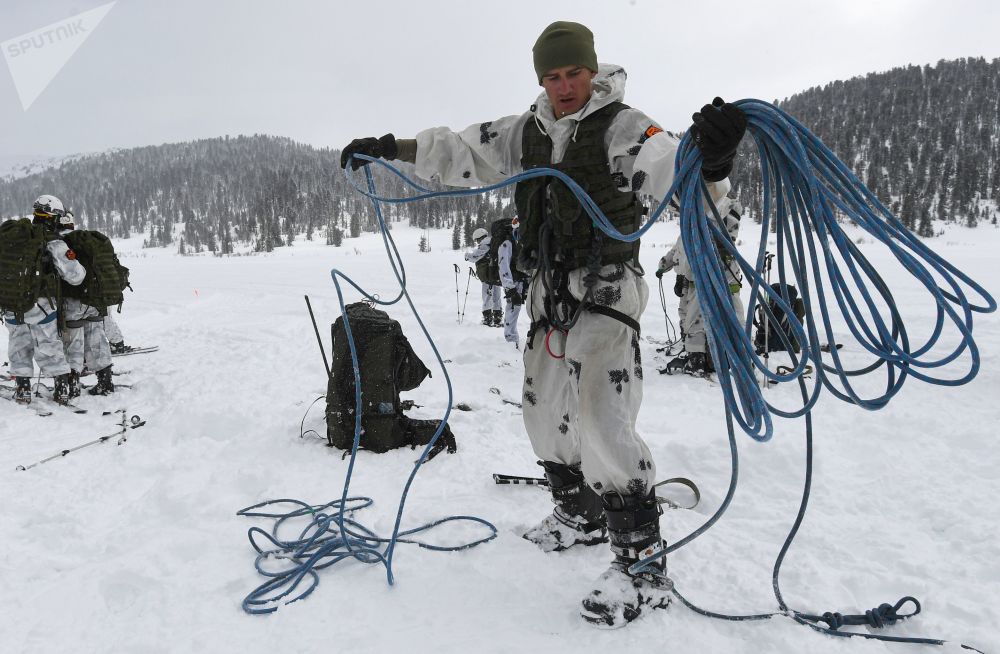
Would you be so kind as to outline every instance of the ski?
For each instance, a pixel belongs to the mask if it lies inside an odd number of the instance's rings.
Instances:
[[[118,357],[139,354],[150,353],[158,351],[159,346],[155,346],[135,347],[129,346],[126,351],[118,353],[112,353],[112,357]]]
[[[775,370],[776,374],[784,376],[794,372],[794,367],[783,365],[778,365]],[[806,365],[800,376],[803,379],[810,379],[813,373],[813,367],[810,365]],[[784,382],[768,379],[766,382],[767,386],[771,387]],[[797,378],[789,381],[795,381]]]
[[[122,370],[120,371],[112,368],[112,376],[120,376],[124,375],[131,374],[132,370]],[[94,375],[95,371],[89,369],[85,369],[84,371],[80,373],[80,377],[85,377]]]
[[[86,414],[88,410],[68,402],[66,403],[59,403],[41,394],[39,387],[43,388],[50,392],[54,389],[40,382],[36,382],[32,385],[33,397],[32,404],[40,403],[46,407],[58,407],[62,409],[67,409],[77,414]],[[13,395],[17,388],[4,384],[0,384],[0,388],[4,389],[11,392],[9,399],[13,401]],[[51,415],[51,411],[37,407],[46,413],[38,415]]]
[[[13,393],[2,392],[0,395],[5,399],[34,412],[40,417],[47,417],[53,415],[53,412],[38,406],[34,402],[26,404],[17,401],[15,398]],[[4,391],[12,391],[11,387],[0,385],[0,389]]]
[[[657,495],[657,503],[675,509],[692,510],[698,505],[701,499],[701,494],[697,485],[689,479],[680,477],[675,477],[654,484],[654,489],[672,485],[681,485],[688,489],[693,495],[693,500],[683,505],[673,499]],[[544,487],[550,486],[548,480],[544,478],[493,473],[494,482],[498,485],[524,485]]]
[[[514,406],[518,408],[523,408],[522,403],[504,397],[500,389],[495,387],[490,387],[490,393],[494,394],[500,397],[502,403]]]
[[[531,477],[511,475],[507,475],[498,473],[493,473],[493,478],[496,485],[520,485],[549,486],[548,480],[544,478]]]
[[[75,447],[62,450],[50,456],[29,465],[17,465],[16,471],[25,471],[58,458],[64,457],[71,453],[90,446],[102,443],[113,438],[118,437],[117,445],[121,445],[128,441],[127,431],[136,429],[145,425],[146,421],[142,420],[138,415],[133,415],[130,419],[122,409],[122,418],[117,431],[111,434],[106,435]]]
[[[115,390],[122,389],[127,389],[131,390],[134,386],[130,384],[116,383],[114,385]],[[86,385],[81,383],[80,387],[82,391],[83,390],[87,390],[93,388],[97,384]]]

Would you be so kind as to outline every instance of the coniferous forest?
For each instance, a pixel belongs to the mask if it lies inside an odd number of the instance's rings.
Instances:
[[[219,138],[114,151],[67,160],[59,166],[23,177],[0,179],[0,218],[30,214],[32,200],[41,193],[55,193],[73,209],[80,224],[118,238],[141,234],[149,247],[175,246],[182,253],[232,253],[236,247],[262,252],[291,244],[295,238],[318,239],[335,246],[378,226],[371,202],[349,187],[339,166],[339,151],[316,148],[279,137],[257,135]],[[777,103],[811,130],[847,164],[907,226],[923,236],[933,236],[933,220],[972,226],[997,223],[1000,188],[1000,59],[989,61],[979,58],[900,68],[812,88]],[[428,228],[451,228],[451,241],[427,246],[456,248],[471,245],[471,231],[500,217],[511,217],[510,191],[486,196],[441,199],[404,205],[382,205],[387,220]],[[735,190],[752,218],[759,219],[762,195],[761,180],[751,139],[745,139],[732,181]],[[401,180],[372,166],[379,192],[392,196],[405,194]]]
[[[933,236],[932,220],[975,226],[984,222],[997,225],[1000,190],[1000,58],[990,62],[980,58],[938,62],[935,66],[910,66],[815,87],[782,101],[778,105],[817,135],[908,227],[923,236]],[[734,182],[742,202],[757,216],[761,206],[761,178],[750,138],[743,142]]]

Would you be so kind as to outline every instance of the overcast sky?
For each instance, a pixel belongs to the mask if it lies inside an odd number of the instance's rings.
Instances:
[[[713,97],[780,99],[815,85],[903,65],[974,56],[1000,57],[1000,3],[984,0],[795,0],[670,2],[647,0],[508,0],[488,3],[441,0],[340,2],[316,0],[119,0],[31,106],[24,110],[5,60],[0,65],[0,156],[67,154],[236,134],[268,133],[316,145],[339,147],[352,138],[389,132],[405,138],[425,127],[445,125],[455,128],[526,110],[540,91],[533,74],[531,47],[539,32],[554,19],[583,22],[594,31],[599,60],[624,66],[629,73],[626,102],[645,111],[668,128],[684,129],[692,112]],[[105,4],[109,0],[0,0],[0,43]]]

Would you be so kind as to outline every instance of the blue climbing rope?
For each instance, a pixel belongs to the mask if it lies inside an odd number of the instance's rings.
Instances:
[[[360,407],[360,374],[343,300],[340,277],[370,301],[390,305],[405,298],[446,374],[449,415],[453,391],[441,358],[406,291],[405,270],[381,214],[380,203],[409,203],[437,197],[458,197],[487,193],[524,180],[546,176],[559,180],[572,191],[595,226],[613,238],[631,243],[649,230],[675,196],[680,200],[682,237],[705,320],[708,341],[724,397],[732,465],[730,488],[721,506],[704,524],[657,555],[634,564],[633,573],[697,538],[721,518],[733,498],[739,476],[734,421],[753,439],[767,442],[773,434],[772,415],[806,418],[807,476],[799,512],[773,569],[773,587],[781,612],[731,617],[700,609],[676,593],[683,603],[705,616],[750,621],[783,614],[828,634],[941,645],[944,641],[836,631],[850,623],[880,627],[920,612],[919,602],[908,597],[853,617],[830,612],[818,616],[789,610],[781,595],[778,580],[781,564],[804,517],[810,491],[812,464],[811,412],[823,390],[869,411],[887,406],[909,376],[932,384],[954,386],[970,382],[980,370],[979,352],[972,335],[974,314],[996,311],[997,303],[980,285],[931,250],[904,227],[836,156],[800,123],[776,107],[758,100],[742,100],[735,104],[743,110],[760,158],[764,191],[760,245],[753,263],[743,258],[731,242],[713,202],[701,177],[701,155],[688,133],[681,141],[675,161],[675,178],[659,206],[634,233],[624,234],[616,229],[582,188],[563,172],[549,168],[535,168],[488,187],[437,191],[419,185],[389,163],[363,155],[353,156],[385,167],[415,192],[407,197],[386,197],[376,193],[369,168],[364,189],[347,168],[348,183],[373,201],[386,250],[401,291],[392,301],[379,301],[337,270],[332,271],[354,364],[356,403]],[[382,540],[345,515],[371,503],[369,498],[347,497],[360,434],[360,410],[356,412],[355,439],[341,500],[316,507],[288,499],[297,508],[287,514],[245,513],[278,519],[272,534],[251,530],[251,541],[259,553],[257,568],[266,576],[264,561],[270,557],[294,559],[296,566],[258,588],[243,604],[249,612],[266,612],[256,605],[288,597],[308,575],[310,584],[294,598],[307,596],[319,581],[314,571],[349,557],[368,563],[385,563],[390,585],[395,544],[428,527],[399,531],[407,493],[424,457],[439,436],[440,428],[412,472],[401,496],[392,537]],[[840,226],[844,218],[855,223],[888,249],[903,268],[919,281],[935,305],[934,330],[920,346],[913,346],[887,283]],[[750,340],[754,307],[760,305],[767,321],[775,320],[771,302],[787,317],[791,336],[801,349],[788,373],[771,372]],[[822,344],[835,342],[828,291],[833,293],[839,314],[862,349],[874,357],[872,364],[848,370],[835,347],[830,349],[831,364],[823,360]],[[802,405],[792,410],[777,408],[764,399],[756,375],[775,382],[797,381],[802,392]],[[747,315],[735,315],[721,256],[732,258],[751,285]],[[862,397],[850,380],[885,367],[885,389],[878,396]],[[775,233],[779,292],[767,284],[761,274],[769,234]],[[275,533],[286,518],[315,516],[295,541],[280,541]],[[959,377],[938,376],[932,373],[968,354],[968,369]],[[805,325],[795,317],[787,289],[793,280],[805,307]],[[950,324],[958,334],[957,345],[943,356],[935,350]],[[496,537],[495,527],[478,518],[460,516],[452,518],[482,522],[492,530],[492,535],[454,549],[467,548]],[[254,534],[266,536],[278,548],[262,551],[253,539]],[[807,389],[803,373],[810,367],[816,371],[812,389]],[[793,351],[787,335],[777,332],[787,350]],[[915,605],[912,614],[899,613],[908,601]],[[968,299],[966,288],[979,296],[976,304]]]
[[[450,516],[409,530],[400,530],[407,496],[418,472],[441,436],[452,408],[453,392],[450,377],[435,343],[407,292],[405,267],[383,217],[380,207],[376,201],[375,210],[389,262],[400,288],[399,293],[391,300],[383,300],[365,291],[347,275],[335,268],[331,271],[352,360],[355,395],[355,433],[348,466],[340,499],[316,506],[294,499],[269,500],[240,510],[237,515],[275,519],[270,533],[256,526],[249,529],[248,538],[258,554],[255,564],[257,571],[270,579],[250,592],[243,602],[243,610],[254,615],[275,612],[282,602],[288,604],[308,597],[319,584],[317,571],[349,558],[367,564],[384,564],[389,585],[394,584],[393,559],[397,543],[415,544],[428,550],[453,552],[471,548],[494,539],[497,535],[496,527],[484,519],[473,516]],[[362,407],[360,369],[356,347],[345,303],[341,280],[345,281],[371,303],[386,306],[405,300],[426,338],[443,372],[448,394],[447,407],[438,427],[412,469],[400,497],[391,538],[381,538],[353,518],[353,513],[374,504],[370,497],[348,497],[362,430],[361,421]],[[445,522],[466,521],[484,525],[490,533],[473,541],[452,546],[430,544],[411,538]],[[308,518],[295,539],[285,539],[278,535],[283,524],[297,518]],[[289,503],[294,508],[281,514],[256,510]],[[370,170],[365,169],[369,190],[374,192],[374,182]],[[265,550],[257,541],[262,538],[273,546]],[[305,579],[306,586],[298,589]]]

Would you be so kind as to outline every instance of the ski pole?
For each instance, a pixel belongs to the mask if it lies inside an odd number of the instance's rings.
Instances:
[[[672,353],[672,349],[681,339],[678,338],[677,331],[668,314],[665,295],[663,288],[662,276],[658,278],[659,286],[659,293],[661,302],[661,306],[664,313],[667,342],[666,351],[668,355]]]
[[[120,445],[126,442],[127,438],[126,434],[128,430],[136,429],[147,424],[138,415],[134,415],[130,418],[126,417],[124,410],[121,410],[122,414],[122,420],[119,430],[111,434],[106,435],[86,443],[70,448],[61,451],[55,454],[27,466],[21,465],[16,467],[16,471],[25,471],[55,459],[64,457],[71,453],[90,446],[101,443],[116,437],[120,437],[117,444]]]
[[[494,473],[493,478],[496,484],[501,485],[524,485],[549,486],[548,480],[543,478],[509,475]]]
[[[328,379],[331,375],[331,370],[325,352],[322,339],[319,333],[318,328],[308,295],[304,295],[309,313],[311,318],[318,344],[320,349]]]
[[[464,321],[464,317],[467,304],[468,295],[472,277],[475,276],[473,271],[471,267],[469,267],[469,273],[467,277],[467,286],[463,303],[460,321],[460,325]]]
[[[762,309],[762,313],[761,322],[764,327],[764,351],[763,355],[767,372],[769,373],[769,343],[770,321],[767,316],[767,312]],[[765,271],[765,282],[770,288],[770,283],[772,264],[774,254],[769,252],[765,252],[764,273]],[[765,377],[765,382],[764,389],[769,386],[766,382],[767,377]]]
[[[459,278],[458,278],[460,270],[458,264],[453,263],[454,270],[455,274],[456,298],[456,318],[458,323],[461,324],[461,317],[460,304],[459,293],[460,295],[459,286]]]

